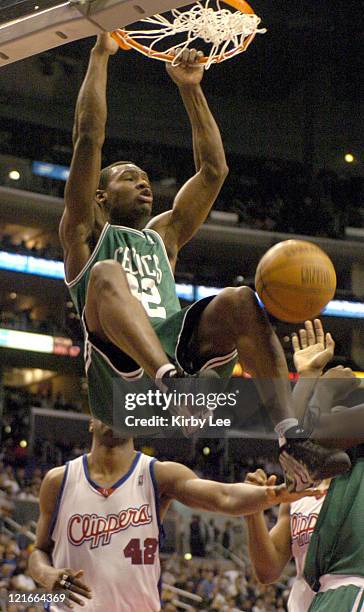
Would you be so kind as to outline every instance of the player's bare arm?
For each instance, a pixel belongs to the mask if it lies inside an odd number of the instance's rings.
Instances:
[[[304,380],[305,387],[308,379],[312,379],[316,403],[321,406],[321,412],[328,413],[337,402],[341,401],[360,386],[360,382],[351,369],[340,365],[329,369],[323,375],[323,370],[332,359],[334,355],[335,343],[330,333],[325,334],[322,323],[318,318],[313,321],[305,321],[305,327],[299,330],[299,334],[292,334],[292,344],[295,367],[300,378],[296,387],[300,386],[300,381]]]
[[[332,413],[331,408],[360,386],[360,381],[350,369],[339,366],[330,369],[322,375],[323,368],[333,359],[335,343],[330,333],[325,334],[321,321],[317,319],[313,322],[306,320],[305,325],[297,334],[292,334],[292,344],[295,365],[300,378],[296,386],[294,394],[303,410],[313,390],[313,395],[309,402],[306,417],[310,422],[310,428],[313,428],[312,437],[323,445],[335,448],[348,449],[364,441],[364,409],[362,405],[351,408],[342,407],[342,411]],[[304,414],[302,409],[300,417]]]
[[[322,412],[329,412],[333,406],[335,407],[360,386],[360,380],[355,374],[351,368],[338,365],[327,370],[320,378],[317,383],[315,390],[315,394],[318,402],[322,403]],[[331,402],[331,406],[325,400],[326,396],[329,396]]]
[[[95,196],[98,185],[101,166],[101,154],[105,136],[105,128],[107,116],[106,90],[108,61],[110,56],[116,53],[118,46],[108,33],[98,35],[96,44],[91,52],[87,73],[79,93],[76,109],[73,133],[73,155],[68,179],[65,191],[65,208],[60,226],[60,238],[64,251],[65,270],[67,280],[71,280],[76,277],[87,261],[91,253],[89,243],[93,233],[101,229],[106,220],[101,218],[101,211],[95,204]]]
[[[72,568],[54,568],[52,564],[51,557],[53,543],[50,537],[50,530],[55,509],[64,474],[65,466],[52,469],[48,472],[42,482],[39,499],[40,513],[37,525],[35,547],[29,559],[29,570],[34,580],[49,592],[68,586],[61,583],[63,576],[66,576],[69,584],[67,590],[67,604],[71,609],[73,606],[72,602],[84,605],[84,598],[91,599],[92,597],[91,589],[81,580],[83,572],[82,569],[76,570]]]
[[[275,582],[280,576],[291,557],[291,540],[289,504],[282,504],[279,509],[278,519],[276,524],[269,532],[268,530],[263,511],[247,516],[249,555],[256,575],[259,581],[265,584]],[[259,469],[253,473],[248,473],[245,480],[246,483],[263,487],[268,485],[273,486],[276,481],[276,476],[273,475],[268,477],[263,469]]]
[[[209,108],[200,84],[204,73],[204,67],[199,63],[200,53],[193,49],[184,51],[178,59],[177,65],[167,64],[167,72],[178,87],[192,126],[193,146],[196,173],[181,189],[176,196],[172,210],[153,219],[150,226],[161,234],[167,249],[173,264],[180,248],[189,241],[206,219],[219,193],[228,172],[223,145],[219,129]]]
[[[293,394],[296,415],[300,422],[304,424],[307,423],[307,416],[309,416],[308,403],[325,366],[332,360],[334,353],[335,343],[330,333],[325,334],[322,323],[318,318],[313,321],[307,320],[302,328],[296,333],[292,334],[292,346],[294,363],[300,378],[295,386]]]
[[[317,490],[306,491],[302,493],[289,493],[285,485],[271,486],[259,486],[243,483],[227,484],[198,478],[194,472],[182,464],[169,462],[156,462],[155,467],[156,475],[162,502],[162,506],[174,499],[189,507],[235,516],[247,515],[264,510],[281,503],[290,503],[307,495],[311,496],[317,494]]]
[[[322,374],[324,368],[332,359],[334,355],[335,343],[330,333],[325,334],[322,323],[318,318],[313,321],[306,321],[304,328],[300,329],[298,334],[292,334],[292,345],[294,361],[299,378],[294,390],[294,401],[297,415],[303,423],[310,430],[322,414],[330,412],[332,407],[357,388],[360,383],[350,368],[339,366],[329,369],[326,373]]]

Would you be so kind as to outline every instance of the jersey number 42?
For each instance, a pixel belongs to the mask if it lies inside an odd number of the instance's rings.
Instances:
[[[143,548],[141,547],[141,543],[140,539],[135,538],[131,539],[123,551],[126,558],[130,558],[132,565],[150,565],[154,564],[155,559],[159,544],[158,540],[154,538],[146,538],[142,544]]]

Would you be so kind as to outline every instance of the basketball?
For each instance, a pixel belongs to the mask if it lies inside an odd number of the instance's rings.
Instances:
[[[311,242],[298,240],[287,240],[272,247],[261,259],[256,270],[255,281],[256,290],[262,302],[270,314],[283,321],[297,323],[317,316],[333,297],[336,289],[336,273],[332,262],[323,250]]]

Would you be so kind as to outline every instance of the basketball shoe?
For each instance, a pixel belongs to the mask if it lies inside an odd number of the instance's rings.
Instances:
[[[288,491],[293,492],[300,492],[318,483],[319,481],[346,473],[350,469],[351,465],[350,459],[346,452],[341,450],[325,448],[309,438],[306,431],[298,427],[295,427],[288,430],[285,434],[285,442],[280,449],[280,456],[279,460],[283,470]]]

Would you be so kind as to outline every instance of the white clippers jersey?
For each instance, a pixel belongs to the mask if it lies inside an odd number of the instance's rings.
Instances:
[[[303,573],[306,556],[311,537],[317,521],[325,496],[323,495],[318,499],[315,497],[306,497],[294,502],[290,506],[290,516],[292,551],[292,555],[295,561],[297,576],[292,588],[288,602],[288,612],[307,612],[315,594],[311,589],[303,577]]]
[[[159,518],[159,501],[154,472],[154,459],[138,452],[128,473],[109,489],[103,489],[90,479],[86,455],[67,463],[64,477],[51,530],[51,536],[55,543],[52,557],[55,568],[84,569],[84,575],[81,579],[92,589],[93,596],[92,600],[85,599],[85,606],[81,608],[75,604],[75,608],[89,612],[156,612],[160,610],[160,599],[159,586],[160,576],[159,541],[161,528]],[[50,609],[54,612],[67,609],[62,605],[52,605]]]

